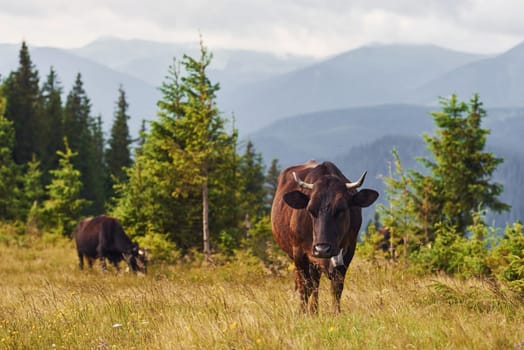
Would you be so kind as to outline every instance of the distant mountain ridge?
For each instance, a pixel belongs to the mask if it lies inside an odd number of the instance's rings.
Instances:
[[[155,86],[159,86],[164,79],[169,66],[173,64],[173,58],[182,59],[184,54],[194,57],[199,57],[199,46],[197,42],[178,43],[167,43],[141,40],[135,39],[125,40],[108,37],[96,40],[81,48],[70,50],[75,54],[108,66],[113,69],[134,76]],[[300,56],[285,56],[279,57],[269,53],[244,50],[217,49],[209,51],[213,54],[213,60],[210,69],[211,78],[222,85],[228,87],[263,79],[305,66],[315,61],[311,58]]]
[[[345,153],[353,147],[367,144],[386,135],[394,135],[421,136],[421,132],[430,132],[433,128],[432,120],[428,116],[431,108],[423,106],[393,104],[365,107],[357,107],[328,111],[314,112],[278,120],[266,127],[250,135],[251,139],[262,154],[271,156],[280,160],[281,165],[291,164],[313,158],[331,158],[339,156]],[[265,157],[266,161],[272,160]]]
[[[401,104],[385,104],[376,106],[358,107],[310,113],[280,119],[250,135],[249,139],[254,143],[258,151],[264,155],[264,159],[268,163],[274,158],[279,159],[281,164],[285,166],[313,158],[320,159],[332,159],[342,156],[354,148],[369,144],[385,136],[415,137],[422,140],[423,134],[430,134],[436,129],[430,112],[436,112],[441,109],[437,106],[424,106]],[[487,116],[483,122],[483,127],[490,129],[491,133],[487,139],[487,145],[524,154],[524,143],[521,134],[524,129],[524,107],[522,108],[497,108],[487,109]]]
[[[377,45],[379,46],[364,47],[349,51],[301,69],[238,89],[225,91],[222,100],[222,105],[226,110],[235,108],[235,114],[239,116],[239,127],[248,133],[283,117],[317,111],[391,103],[417,103],[406,98],[412,90],[460,66],[485,57],[485,56],[462,53],[433,46],[417,45]],[[245,116],[241,121],[240,116]]]
[[[488,56],[459,52],[429,45],[391,45],[363,46],[323,60],[294,56],[278,56],[266,53],[243,50],[215,50],[213,63],[210,69],[210,77],[221,85],[217,101],[225,118],[235,117],[235,124],[244,138],[285,117],[309,113],[321,115],[323,111],[388,104],[405,104],[435,106],[438,97],[458,93],[460,99],[469,99],[474,92],[479,92],[486,107],[524,106],[524,60],[524,43],[500,54]],[[67,93],[76,72],[82,72],[87,92],[93,103],[93,112],[102,114],[106,129],[111,124],[118,87],[121,83],[129,96],[131,128],[135,134],[142,119],[150,120],[156,117],[156,104],[160,96],[158,89],[175,57],[181,59],[184,53],[197,55],[198,43],[162,43],[139,40],[124,40],[112,38],[103,38],[81,48],[68,50],[32,47],[28,42],[32,57],[43,79],[52,64],[57,71]],[[6,75],[17,66],[18,45],[0,45],[0,74]]]
[[[478,93],[486,106],[492,107],[503,107],[524,106],[524,43],[522,43],[499,55],[478,60],[456,68],[412,90],[410,96],[406,96],[406,100],[422,104],[435,103],[438,96],[449,96],[452,92],[468,99],[474,93]]]
[[[108,130],[112,122],[118,88],[121,83],[128,96],[131,133],[136,136],[143,119],[150,120],[156,118],[157,102],[161,96],[158,89],[167,74],[169,66],[173,64],[173,58],[181,59],[185,53],[195,57],[198,53],[198,43],[190,43],[170,44],[140,40],[125,40],[110,38],[101,38],[81,48],[73,49],[61,49],[41,47],[35,47],[28,43],[31,58],[38,70],[42,82],[52,65],[57,72],[64,89],[64,94],[68,93],[78,72],[82,74],[87,93],[93,104],[93,115],[102,114],[105,129]],[[270,54],[244,50],[220,50],[213,52],[214,58],[209,74],[212,80],[221,84],[222,89],[261,80],[307,65],[314,61],[312,58],[297,56],[277,56]],[[0,44],[0,76],[6,76],[18,67],[18,54],[20,45],[8,44]],[[232,117],[231,112],[224,117]]]

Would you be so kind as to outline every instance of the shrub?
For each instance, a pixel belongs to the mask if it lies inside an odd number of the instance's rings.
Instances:
[[[233,236],[223,229],[219,234],[218,247],[219,252],[223,254],[227,257],[232,257],[234,254],[235,249],[237,246],[237,242]]]
[[[144,236],[136,237],[136,240],[141,248],[146,249],[148,257],[148,260],[152,262],[156,261],[160,261],[170,263],[175,262],[180,256],[179,252],[175,243],[169,240],[167,235],[158,233],[148,232]]]
[[[24,234],[25,230],[23,225],[19,222],[0,222],[0,243],[9,246],[28,246],[28,237]]]
[[[504,236],[496,241],[491,253],[488,258],[489,265],[499,279],[509,282],[509,285],[515,290],[524,294],[524,239],[523,226],[520,222],[516,222],[511,226],[507,226],[504,232]]]
[[[367,230],[362,236],[362,240],[359,244],[357,250],[357,254],[362,257],[373,262],[377,262],[378,257],[384,258],[385,255],[381,245],[384,241],[384,235],[379,232],[375,227],[374,223],[370,223]]]
[[[249,233],[249,235],[242,243],[242,245],[245,249],[247,255],[256,258],[264,264],[272,273],[276,273],[287,265],[287,260],[283,253],[274,240],[271,228],[270,218],[267,216],[262,218],[254,224]],[[243,260],[247,262],[245,255]]]
[[[451,275],[456,275],[464,277],[476,277],[487,276],[491,273],[487,261],[488,252],[487,241],[475,235],[468,239],[457,233],[455,228],[441,223],[437,225],[435,242],[431,246],[423,247],[412,255],[411,260],[414,264],[414,268],[420,272],[444,272]]]

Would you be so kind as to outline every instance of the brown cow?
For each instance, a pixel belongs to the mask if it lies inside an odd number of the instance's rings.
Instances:
[[[340,312],[340,300],[343,289],[345,274],[354,254],[358,234],[362,221],[361,208],[370,206],[378,197],[378,193],[371,189],[356,190],[364,182],[365,172],[357,182],[350,182],[332,162],[317,163],[313,160],[303,164],[289,167],[281,172],[271,211],[272,231],[275,240],[295,263],[295,286],[299,290],[302,310],[307,312],[309,303],[309,312],[316,313],[318,306],[318,291],[321,273],[325,273],[331,281],[331,289],[333,296],[333,304],[335,312]]]

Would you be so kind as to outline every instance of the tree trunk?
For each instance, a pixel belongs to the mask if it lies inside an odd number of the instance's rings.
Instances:
[[[408,235],[406,234],[403,239],[404,240],[403,244],[404,262],[404,267],[407,268],[408,266]]]
[[[203,216],[202,220],[203,226],[203,251],[206,257],[206,261],[210,259],[210,252],[209,229],[209,225],[208,220],[209,216],[208,191],[208,183],[206,179],[202,185],[202,195],[203,213],[202,211]]]

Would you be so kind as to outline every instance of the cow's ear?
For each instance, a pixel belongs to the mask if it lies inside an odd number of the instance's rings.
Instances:
[[[283,197],[285,202],[291,207],[295,209],[302,209],[306,208],[309,201],[309,197],[303,193],[299,191],[295,190],[296,191],[287,192]]]
[[[350,205],[353,205],[361,207],[367,207],[374,203],[376,199],[377,199],[379,195],[377,191],[370,189],[363,189],[358,192],[352,196],[351,195]]]

